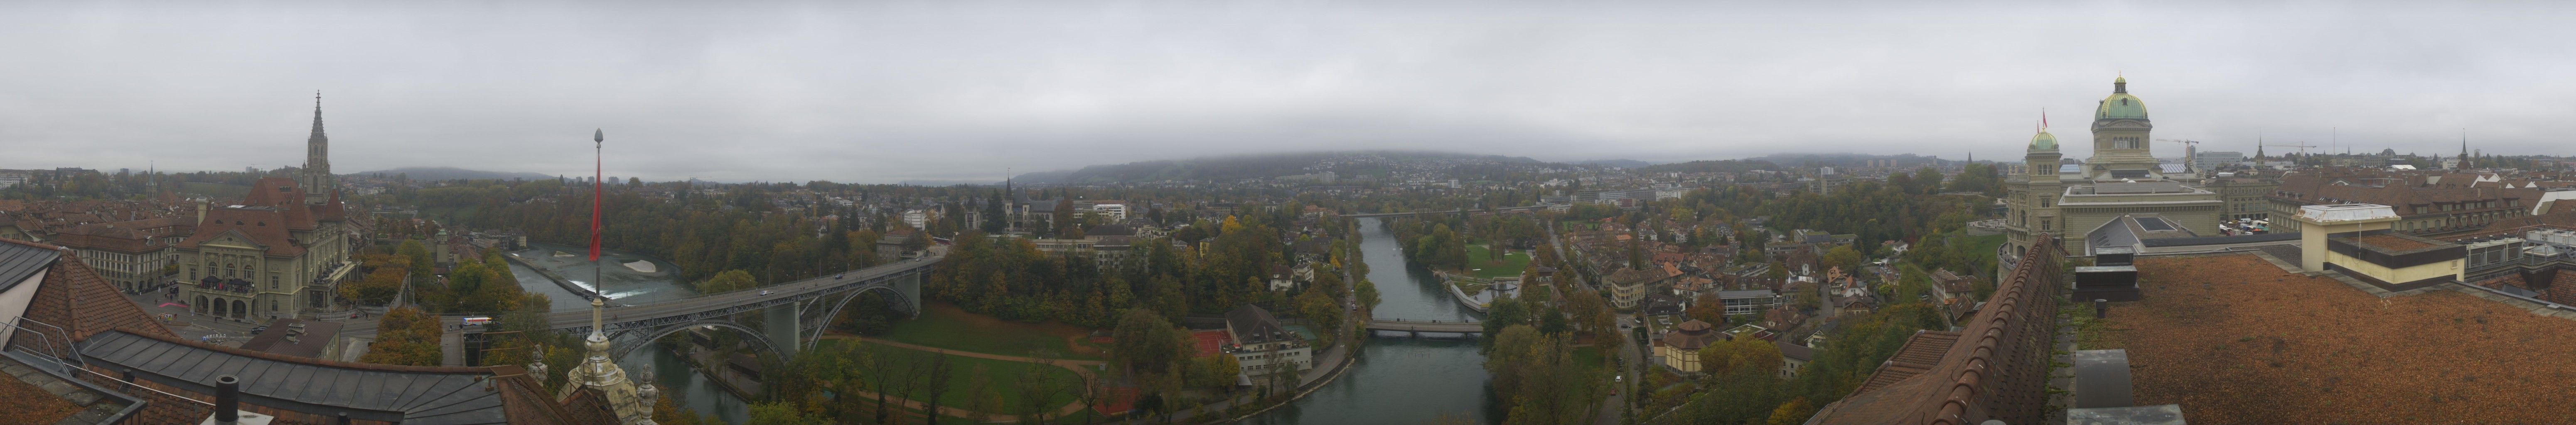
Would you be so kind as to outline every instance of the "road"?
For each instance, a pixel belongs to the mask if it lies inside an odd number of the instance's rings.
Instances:
[[[1640,369],[1645,360],[1624,325],[1614,338],[1620,342],[1619,354],[1621,377],[1615,381],[1616,395],[1610,396],[1603,401],[1595,421],[1596,425],[1616,425],[1621,423],[1622,413],[1629,409],[1626,398],[1636,393],[1637,378],[1642,377]],[[1557,258],[1567,262],[1569,270],[1559,271],[1560,276],[1580,275],[1570,268],[1581,266],[1568,257],[1560,239],[1560,229],[1555,228],[1555,223],[1548,223],[1549,228],[1547,233],[1551,247],[1557,254]],[[1620,324],[1637,323],[1638,316],[1631,314],[1616,314],[1614,320]],[[1582,290],[1598,291],[1600,289],[1583,281]]]

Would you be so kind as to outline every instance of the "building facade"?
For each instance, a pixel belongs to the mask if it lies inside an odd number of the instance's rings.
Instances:
[[[2026,147],[2025,164],[2006,177],[2008,252],[2025,252],[2041,234],[2056,235],[2068,246],[2081,246],[2086,232],[2125,215],[2157,214],[2169,222],[2201,234],[2217,234],[2228,205],[2219,193],[2184,184],[2183,180],[2200,180],[2196,175],[2167,176],[2153,155],[2149,143],[2153,126],[2142,100],[2127,92],[2125,78],[2115,79],[2113,93],[2099,101],[2092,127],[2094,154],[2071,172],[2062,172],[2057,138],[2042,127]]]
[[[98,223],[80,226],[61,232],[50,242],[70,248],[102,277],[121,291],[129,293],[150,290],[164,283],[162,270],[177,263],[178,253],[173,247],[194,233],[194,219],[186,217],[161,218],[111,223]]]
[[[181,297],[195,313],[246,321],[264,322],[279,317],[295,317],[335,310],[332,295],[337,285],[354,268],[348,258],[356,246],[347,211],[335,193],[316,193],[338,187],[334,177],[329,174],[318,96],[314,124],[308,142],[308,161],[298,178],[272,177],[256,181],[241,203],[206,209],[192,234],[174,247],[184,285]]]

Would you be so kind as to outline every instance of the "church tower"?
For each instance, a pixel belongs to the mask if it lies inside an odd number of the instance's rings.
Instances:
[[[328,140],[325,134],[321,106],[321,96],[317,90],[313,123],[308,141],[308,155],[298,180],[306,195],[306,203],[311,204],[325,204],[331,196],[337,192],[336,178],[332,175],[328,161]]]
[[[2151,154],[2149,143],[2152,126],[2142,101],[2127,92],[2125,77],[2115,79],[2113,93],[2100,101],[2091,128],[2093,135],[2093,156],[2086,161],[2083,174],[2090,179],[2149,178],[2162,178],[2158,162]]]

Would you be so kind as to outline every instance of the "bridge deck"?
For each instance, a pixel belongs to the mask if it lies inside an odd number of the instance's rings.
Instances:
[[[1482,324],[1475,322],[1446,322],[1420,321],[1393,319],[1372,320],[1366,324],[1366,329],[1381,331],[1416,332],[1479,333],[1483,332]]]
[[[755,305],[800,299],[821,293],[843,290],[852,283],[865,282],[893,275],[921,272],[934,265],[944,255],[931,255],[843,273],[840,278],[828,275],[753,289],[703,295],[682,299],[648,304],[603,308],[604,320],[614,329],[629,324],[639,324],[750,305]],[[550,312],[545,316],[550,329],[587,329],[591,324],[591,312],[586,309]],[[377,322],[353,323],[343,329],[343,336],[372,337],[376,332]]]

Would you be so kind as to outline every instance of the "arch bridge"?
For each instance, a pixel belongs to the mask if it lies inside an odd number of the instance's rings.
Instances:
[[[863,269],[761,287],[646,304],[602,308],[602,331],[613,343],[612,355],[618,358],[654,340],[692,327],[705,326],[730,329],[744,333],[747,341],[771,348],[785,358],[815,346],[831,321],[863,293],[878,292],[908,315],[919,315],[922,278],[945,256],[935,249],[926,255]],[[581,336],[590,333],[593,321],[590,309],[554,311],[544,316],[549,328]],[[375,332],[375,323],[354,324],[343,333],[370,338]],[[757,324],[742,320],[748,312],[760,314]]]

